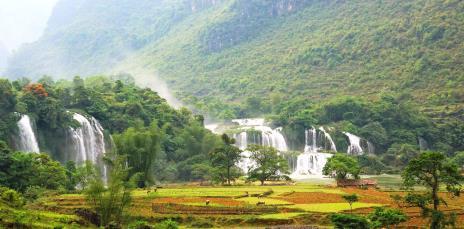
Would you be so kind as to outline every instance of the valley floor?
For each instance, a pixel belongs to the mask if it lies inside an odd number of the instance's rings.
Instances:
[[[422,226],[427,224],[427,220],[420,217],[420,209],[406,207],[396,203],[390,196],[394,194],[404,195],[405,193],[386,185],[395,183],[398,177],[382,177],[379,182],[381,189],[372,189],[342,188],[334,187],[332,183],[318,184],[303,182],[293,184],[260,186],[249,185],[225,187],[202,186],[198,184],[178,185],[169,185],[161,188],[141,189],[133,191],[133,202],[129,212],[131,217],[140,220],[153,224],[169,219],[179,222],[182,227],[191,228],[252,228],[285,225],[311,225],[320,228],[330,227],[329,214],[337,212],[350,212],[350,205],[343,200],[342,195],[354,193],[360,195],[360,200],[353,205],[353,213],[367,215],[377,206],[389,206],[395,208],[401,208],[411,218],[401,226]],[[2,224],[11,226],[16,221],[32,227],[53,227],[59,225],[66,227],[85,227],[94,228],[88,219],[76,214],[77,210],[88,208],[84,196],[79,194],[65,194],[41,199],[35,203],[29,205],[22,211],[11,209],[1,209],[0,213],[4,216]],[[452,199],[444,192],[441,197],[447,201],[448,206],[442,210],[458,212],[458,225],[464,225],[464,197]],[[257,205],[263,201],[264,205]]]

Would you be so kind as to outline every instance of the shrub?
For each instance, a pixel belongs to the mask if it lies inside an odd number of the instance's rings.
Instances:
[[[142,220],[137,220],[139,221],[136,221],[128,225],[128,228],[131,229],[150,229],[152,228],[147,222]]]
[[[4,187],[0,187],[0,199],[4,201],[9,205],[13,207],[19,207],[23,206],[25,202],[24,199],[21,194],[17,192],[14,190]]]
[[[155,225],[155,229],[178,229],[179,227],[177,222],[170,219],[169,219],[167,220],[166,220],[162,222]]]
[[[346,214],[332,214],[330,218],[336,229],[368,229],[369,227],[369,223],[366,218],[363,217],[358,215]]]

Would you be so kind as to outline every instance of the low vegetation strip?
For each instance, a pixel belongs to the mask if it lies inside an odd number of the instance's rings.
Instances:
[[[289,202],[297,204],[302,204],[323,203],[338,203],[343,202],[342,196],[338,194],[328,193],[317,192],[311,193],[303,193],[297,192],[288,195],[276,197],[277,198]]]
[[[178,204],[166,203],[168,204],[162,204],[152,203],[152,211],[157,213],[166,214],[186,214],[221,215],[239,215],[243,214],[258,215],[263,214],[278,213],[279,211],[277,207],[262,206],[262,207],[214,207],[204,206],[197,206]]]
[[[293,208],[300,209],[305,211],[312,212],[332,213],[346,211],[350,210],[350,205],[347,203],[319,203],[317,204],[298,204],[290,206],[288,207]],[[369,208],[373,207],[382,206],[381,204],[361,203],[354,203],[353,205],[353,209],[365,208]]]

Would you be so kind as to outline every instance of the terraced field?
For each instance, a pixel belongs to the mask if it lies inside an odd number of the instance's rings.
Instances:
[[[421,218],[419,209],[399,206],[389,196],[393,194],[405,195],[401,192],[390,192],[373,189],[366,190],[353,188],[339,188],[327,186],[306,184],[298,184],[294,185],[270,186],[243,186],[221,187],[207,187],[191,185],[171,186],[155,189],[140,189],[133,192],[133,203],[129,213],[132,216],[152,223],[156,223],[169,218],[179,222],[184,227],[199,227],[200,223],[213,227],[251,227],[275,225],[314,225],[331,227],[327,216],[335,212],[349,212],[350,205],[343,200],[342,195],[356,193],[361,200],[353,205],[353,212],[360,214],[369,214],[377,206],[388,206],[397,208],[401,207],[411,218],[404,226],[426,225],[427,221]],[[75,214],[77,209],[88,208],[82,195],[74,194],[72,195],[63,195],[42,200],[31,207],[32,209],[55,212],[57,214],[70,215]],[[464,223],[464,197],[452,199],[444,193],[442,196],[449,204],[445,211],[454,210],[459,213],[458,217],[459,223]]]

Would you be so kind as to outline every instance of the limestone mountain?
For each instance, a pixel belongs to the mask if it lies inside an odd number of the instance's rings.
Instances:
[[[142,69],[156,73],[167,82],[181,100],[217,117],[228,118],[264,113],[272,113],[283,101],[296,100],[324,101],[342,95],[360,96],[375,99],[385,93],[394,93],[421,104],[424,110],[435,117],[448,116],[462,116],[464,97],[464,39],[464,2],[457,0],[369,1],[311,0],[140,0],[136,2],[128,0],[61,0],[55,9],[45,33],[40,40],[23,48],[13,56],[7,72],[10,77],[52,75],[58,77],[69,77],[75,75],[89,75],[123,70]]]

